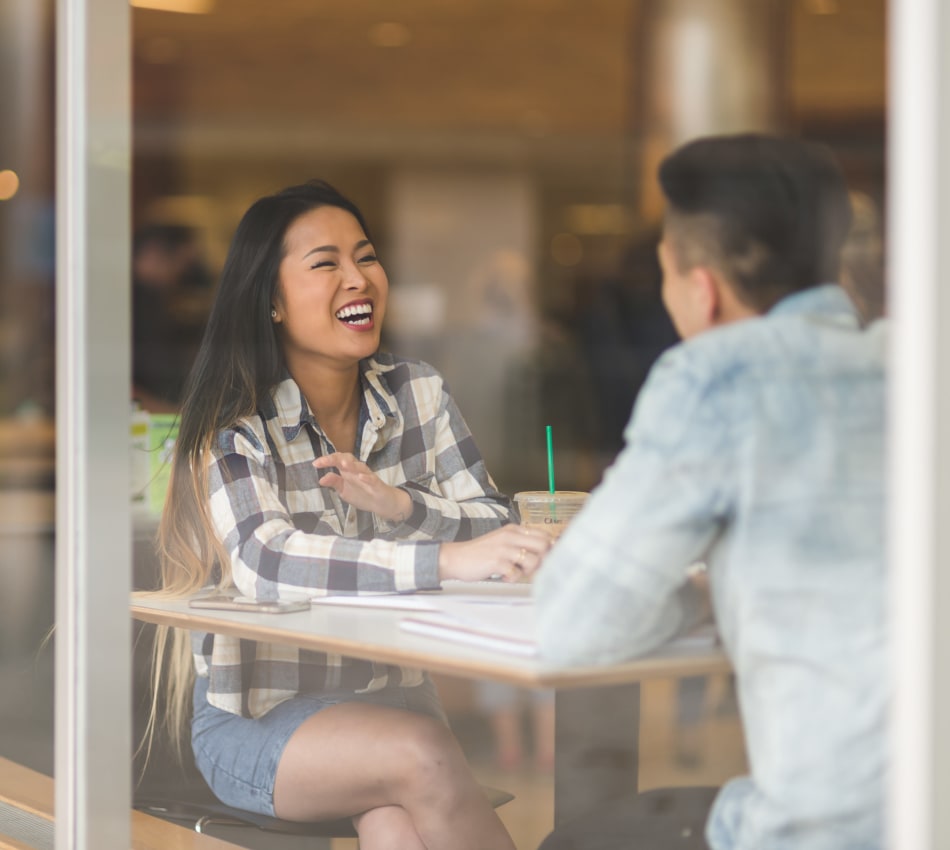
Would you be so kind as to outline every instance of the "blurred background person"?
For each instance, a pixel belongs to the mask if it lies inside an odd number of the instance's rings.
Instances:
[[[661,300],[660,291],[662,276],[656,252],[660,236],[658,230],[651,228],[631,243],[622,258],[617,273],[597,281],[592,298],[580,322],[579,336],[588,365],[596,408],[597,438],[600,450],[605,455],[614,456],[622,447],[624,430],[637,395],[650,369],[660,354],[678,341],[678,336]]]
[[[135,234],[132,257],[132,333],[133,339],[132,396],[144,409],[154,412],[170,412],[178,409],[184,382],[200,342],[210,303],[212,279],[203,258],[197,234],[191,227],[173,224],[154,224],[142,228]]]

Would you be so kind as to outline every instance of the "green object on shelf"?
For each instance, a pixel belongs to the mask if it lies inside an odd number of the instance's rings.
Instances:
[[[148,443],[148,449],[150,465],[150,475],[148,489],[148,512],[157,516],[161,514],[169,484],[172,465],[172,457],[179,426],[179,415],[174,413],[153,413],[150,417]]]

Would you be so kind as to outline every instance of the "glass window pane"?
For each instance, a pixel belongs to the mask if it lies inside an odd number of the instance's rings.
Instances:
[[[0,4],[0,85],[3,116],[0,120],[0,589],[0,756],[49,774],[53,772],[53,644],[44,642],[54,617],[54,267],[53,10],[49,0],[16,0]]]
[[[869,317],[883,310],[881,212],[884,203],[885,1],[805,0],[793,4],[768,0],[702,0],[457,2],[315,4],[306,0],[281,3],[279,14],[250,0],[205,0],[190,14],[134,9],[135,139],[133,216],[138,234],[177,228],[188,237],[191,252],[165,302],[167,324],[139,328],[135,356],[159,375],[137,389],[142,406],[153,413],[173,413],[236,221],[254,197],[314,177],[326,178],[355,199],[368,219],[392,288],[384,344],[398,353],[428,360],[446,376],[498,486],[508,494],[549,485],[544,427],[553,426],[554,481],[559,489],[591,490],[619,451],[631,408],[653,362],[678,339],[661,302],[656,247],[662,214],[655,165],[674,145],[697,134],[752,129],[790,132],[832,145],[846,171],[861,226],[849,246],[847,281]],[[534,846],[549,827],[551,779],[544,714],[526,694],[447,678],[439,684],[454,725],[485,781],[514,789],[520,800],[502,811],[520,846]],[[730,677],[652,681],[642,689],[641,724],[652,724],[642,754],[641,787],[722,782],[745,769],[741,724]],[[155,581],[146,532],[158,515],[155,507],[142,511],[137,566],[141,585]]]

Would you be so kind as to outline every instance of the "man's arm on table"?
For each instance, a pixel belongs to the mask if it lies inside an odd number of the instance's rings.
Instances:
[[[688,346],[679,346],[661,359],[646,384],[626,432],[626,446],[576,518],[547,557],[534,580],[538,640],[542,659],[559,664],[609,663],[627,659],[649,652],[694,625],[706,610],[704,592],[687,579],[689,566],[702,558],[730,517],[734,471],[728,421],[720,391]]]

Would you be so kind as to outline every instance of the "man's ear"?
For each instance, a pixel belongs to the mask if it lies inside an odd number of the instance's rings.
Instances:
[[[694,314],[701,322],[703,326],[707,329],[717,324],[721,317],[722,309],[722,295],[720,289],[722,283],[714,271],[705,266],[696,266],[690,272],[691,285],[694,304]]]

